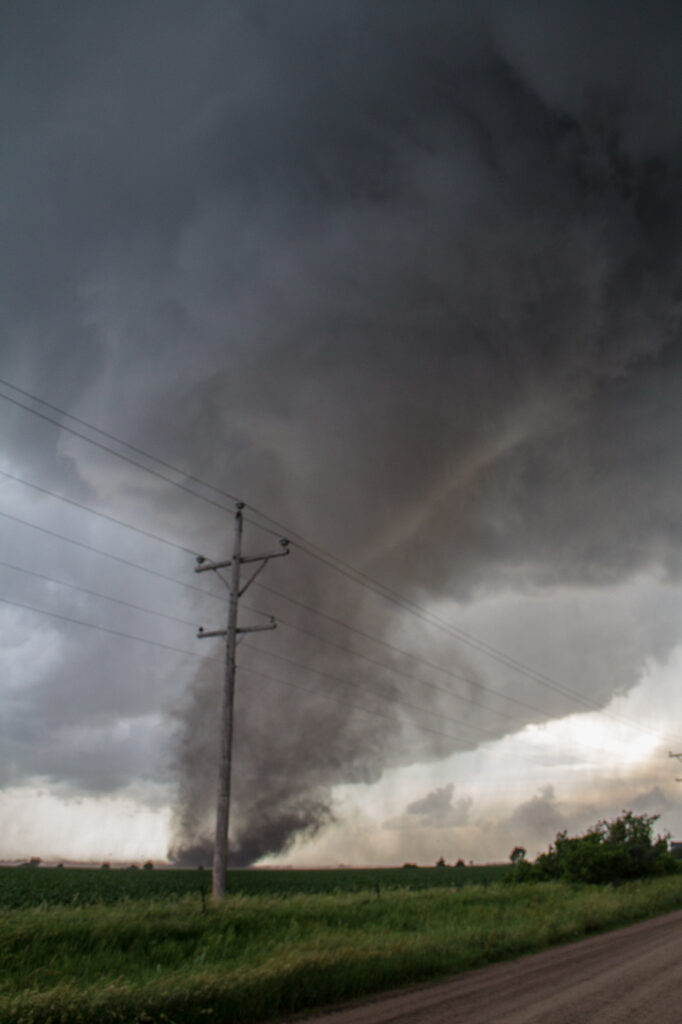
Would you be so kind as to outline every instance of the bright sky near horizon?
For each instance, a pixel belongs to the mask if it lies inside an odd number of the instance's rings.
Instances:
[[[241,602],[243,626],[278,618],[278,630],[249,637],[239,646],[231,863],[366,864],[505,859],[515,844],[537,853],[562,829],[580,830],[625,808],[660,816],[659,827],[682,839],[682,764],[668,755],[682,750],[682,486],[682,338],[682,84],[679,3],[545,0],[460,5],[251,0],[37,3],[9,7],[2,46],[4,282],[0,385],[0,859],[209,861],[212,838],[222,654],[221,641],[198,641],[195,629],[223,627],[227,593],[219,579],[194,575],[195,556],[228,557],[235,498],[246,501],[245,551],[262,551],[291,535],[292,556],[270,564]]]

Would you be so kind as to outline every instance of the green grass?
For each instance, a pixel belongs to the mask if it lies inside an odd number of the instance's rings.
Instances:
[[[0,925],[0,1023],[5,1024],[77,1024],[81,1022],[157,1022],[191,1024],[209,1019],[237,1022],[266,1020],[397,986],[430,979],[521,954],[682,907],[682,877],[675,876],[617,887],[571,887],[561,883],[473,886],[456,889],[393,890],[388,892],[276,895],[231,895],[222,906],[203,911],[196,897],[93,906],[51,907],[5,910]]]
[[[210,892],[211,876],[209,871],[187,870],[121,870],[0,867],[0,908],[20,908],[40,905],[113,903],[144,899],[172,899],[195,893],[197,898]],[[306,893],[357,892],[407,888],[415,890],[437,887],[458,887],[471,884],[484,884],[501,879],[511,869],[506,864],[476,867],[371,869],[291,870],[237,870],[227,872],[227,892],[253,895]]]

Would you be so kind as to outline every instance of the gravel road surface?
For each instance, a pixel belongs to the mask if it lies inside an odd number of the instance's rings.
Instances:
[[[676,911],[623,929],[515,960],[460,974],[447,981],[415,987],[311,1018],[310,1024],[486,1024],[654,1024],[682,1024],[682,911]]]

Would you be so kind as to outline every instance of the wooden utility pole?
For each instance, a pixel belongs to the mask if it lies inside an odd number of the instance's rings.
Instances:
[[[221,717],[221,745],[219,765],[215,839],[212,873],[212,899],[218,901],[225,895],[228,845],[235,680],[236,676],[236,648],[240,634],[275,629],[277,624],[273,618],[268,625],[238,628],[238,601],[270,559],[289,555],[289,541],[283,537],[280,541],[282,550],[261,555],[243,557],[241,553],[243,522],[242,510],[245,504],[237,502],[235,514],[232,557],[228,560],[219,562],[208,562],[202,556],[198,557],[195,572],[217,571],[224,568],[230,567],[229,600],[227,626],[225,630],[206,631],[200,626],[197,634],[198,638],[226,636],[226,652]],[[246,563],[258,563],[257,568],[240,590],[240,567]]]

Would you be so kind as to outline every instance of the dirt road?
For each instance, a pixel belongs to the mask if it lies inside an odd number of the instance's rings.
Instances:
[[[464,973],[444,982],[416,987],[315,1017],[312,1024],[488,1024],[630,1024],[682,1024],[682,910],[625,928],[538,954]]]

